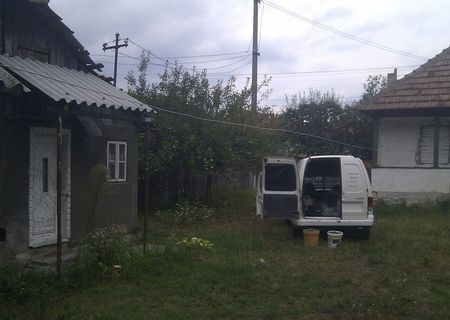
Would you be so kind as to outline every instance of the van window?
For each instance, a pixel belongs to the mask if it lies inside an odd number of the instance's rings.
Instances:
[[[270,191],[296,191],[296,174],[294,165],[288,164],[271,163],[265,165],[265,190]]]

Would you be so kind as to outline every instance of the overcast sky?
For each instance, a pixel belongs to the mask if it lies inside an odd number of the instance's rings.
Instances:
[[[243,84],[251,72],[250,47],[252,32],[253,0],[163,0],[76,0],[50,0],[50,7],[63,18],[63,22],[74,31],[77,38],[92,55],[93,61],[105,63],[104,74],[112,76],[112,51],[102,52],[102,44],[113,39],[116,32],[162,57],[205,55],[249,51],[235,55],[200,58],[178,59],[180,63],[195,62],[199,68],[209,68],[211,84],[215,84],[218,78],[226,78],[231,74],[238,74],[239,84]],[[348,0],[344,1],[328,0],[271,0],[277,5],[308,18],[355,36],[399,50],[430,58],[434,56],[450,45],[449,28],[450,1],[444,0]],[[259,9],[261,25],[259,73],[264,74],[397,67],[400,77],[416,68],[427,60],[408,57],[369,46],[314,26],[274,8],[267,3],[261,2]],[[282,106],[286,95],[307,91],[311,88],[326,91],[332,90],[346,99],[354,99],[362,94],[364,81],[370,74],[387,73],[388,69],[329,73],[311,73],[292,75],[273,75],[271,83],[272,93],[266,105]],[[120,87],[127,88],[123,78],[128,71],[135,69],[136,60],[121,55],[119,62],[118,81]],[[119,51],[131,56],[139,56],[142,50],[131,42],[128,48],[123,48]],[[152,64],[150,71],[151,81],[163,69]],[[157,64],[164,63],[156,58],[151,61]],[[222,60],[212,62],[206,60]]]

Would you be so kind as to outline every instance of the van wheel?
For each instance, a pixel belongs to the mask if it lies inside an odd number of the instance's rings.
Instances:
[[[302,231],[301,227],[296,226],[292,226],[292,238],[295,239],[299,238],[301,235]]]
[[[362,229],[358,231],[358,235],[360,239],[368,240],[370,237],[370,228],[366,228]]]

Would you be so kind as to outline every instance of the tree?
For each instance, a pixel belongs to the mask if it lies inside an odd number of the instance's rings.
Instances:
[[[146,76],[150,61],[148,55],[143,54],[138,69],[138,76],[131,73],[127,76],[129,93],[145,103],[178,113],[178,115],[160,110],[154,116],[158,131],[154,133],[150,150],[150,167],[153,181],[158,180],[162,191],[158,197],[166,203],[171,203],[182,198],[197,198],[208,201],[211,193],[213,177],[229,169],[249,171],[260,165],[261,158],[269,151],[273,139],[266,139],[267,135],[262,135],[258,132],[240,127],[202,121],[181,115],[188,114],[199,118],[255,125],[259,123],[250,109],[250,87],[248,81],[243,89],[237,89],[235,77],[230,77],[227,82],[220,81],[213,85],[209,83],[206,70],[198,70],[188,71],[181,66],[166,67],[156,83],[148,84]],[[274,116],[268,109],[260,109],[257,115],[268,120]],[[259,89],[263,96],[268,90],[268,78],[260,84]]]
[[[361,99],[361,103],[367,101],[386,88],[387,84],[387,77],[380,74],[378,75],[370,75],[366,81],[363,86],[364,87],[364,91],[363,95]]]
[[[344,105],[341,98],[340,98],[332,92],[323,93],[317,90],[310,90],[307,96],[305,93],[292,96],[289,102],[287,109],[282,113],[283,123],[283,127],[295,131],[303,132],[309,134],[301,136],[288,134],[285,139],[290,154],[298,158],[314,155],[335,154],[350,154],[364,158],[370,157],[371,137],[371,122],[369,118],[362,114],[357,110],[355,105],[352,106]],[[326,139],[311,137],[311,135],[319,136]],[[329,141],[325,139],[335,140]]]

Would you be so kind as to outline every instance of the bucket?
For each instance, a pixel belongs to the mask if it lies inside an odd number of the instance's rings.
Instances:
[[[314,247],[318,246],[319,241],[319,237],[320,231],[316,229],[304,229],[303,231],[304,241],[304,245],[307,247]]]
[[[327,232],[328,238],[328,247],[331,248],[335,248],[341,244],[343,235],[343,232],[334,230],[331,230]]]

